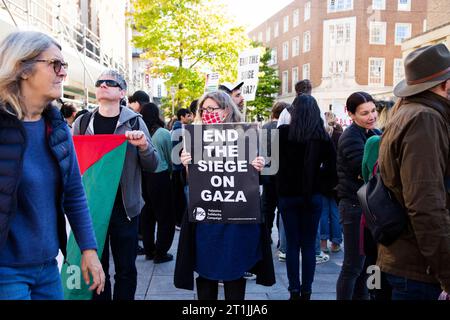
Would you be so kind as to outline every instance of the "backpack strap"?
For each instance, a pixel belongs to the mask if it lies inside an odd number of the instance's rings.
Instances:
[[[88,112],[81,116],[80,124],[80,128],[79,133],[81,135],[85,135],[85,133],[87,129],[89,123],[92,115],[92,112]]]
[[[372,176],[375,176],[378,171],[378,158],[374,165],[373,169]]]

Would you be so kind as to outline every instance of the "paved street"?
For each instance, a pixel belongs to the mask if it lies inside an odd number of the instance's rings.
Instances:
[[[151,261],[146,261],[144,256],[138,256],[136,263],[138,271],[138,283],[136,295],[136,300],[196,300],[196,295],[195,291],[184,290],[175,288],[173,284],[173,276],[175,264],[175,260],[169,262],[156,265]],[[256,285],[255,280],[247,280],[246,300],[287,300],[289,297],[285,262],[279,262],[278,259],[276,246],[277,232],[274,226],[273,238],[275,243],[272,245],[276,278],[276,283],[271,287]],[[330,260],[325,263],[317,265],[313,289],[312,300],[335,300],[336,291],[335,287],[342,263],[343,257],[343,251],[336,253],[330,253]],[[179,231],[176,231],[174,241],[170,253],[176,255]],[[219,299],[224,299],[223,286],[219,286]],[[113,263],[111,259],[111,270],[113,270]]]

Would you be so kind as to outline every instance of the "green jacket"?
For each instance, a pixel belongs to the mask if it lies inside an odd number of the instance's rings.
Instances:
[[[380,147],[379,163],[381,175],[386,186],[392,190],[398,200],[407,208],[409,221],[407,229],[403,233],[394,243],[388,246],[378,245],[379,250],[377,263],[384,272],[414,280],[431,283],[439,283],[446,292],[450,292],[450,196],[449,192],[450,168],[450,101],[431,92],[427,91],[415,96],[407,98],[397,110],[393,110],[392,117],[383,134]]]
[[[368,182],[368,180],[372,177],[374,165],[378,159],[379,153],[379,147],[381,136],[376,135],[371,137],[367,140],[364,148],[364,152],[362,164],[362,174],[364,182]]]

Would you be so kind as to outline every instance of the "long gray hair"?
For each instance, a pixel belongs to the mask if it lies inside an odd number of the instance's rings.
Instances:
[[[195,123],[202,123],[202,115],[203,111],[202,108],[204,103],[208,98],[213,100],[217,103],[220,108],[228,111],[228,113],[224,120],[224,123],[239,122],[243,121],[243,117],[238,108],[231,98],[228,94],[222,91],[213,91],[215,92],[210,92],[203,95],[200,99],[198,103],[197,114],[196,113]]]
[[[22,80],[22,75],[27,73],[32,74],[35,64],[30,62],[53,45],[61,49],[61,46],[51,37],[43,33],[34,31],[20,31],[9,34],[0,44],[0,101],[4,106],[7,102],[12,108],[14,113],[19,119],[23,119],[23,106],[20,100],[20,83]]]

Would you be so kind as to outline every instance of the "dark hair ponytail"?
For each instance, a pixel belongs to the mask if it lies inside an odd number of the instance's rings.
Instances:
[[[350,113],[355,114],[357,107],[362,104],[369,102],[375,102],[373,98],[369,93],[363,92],[356,92],[351,94],[348,98],[346,102],[346,108]]]
[[[159,108],[154,103],[150,102],[142,105],[142,108],[140,112],[147,127],[151,136],[155,133],[158,128],[164,127],[164,123],[160,116]]]
[[[299,142],[306,142],[310,140],[328,140],[329,137],[325,130],[323,121],[320,114],[320,109],[315,98],[309,95],[302,95],[296,97],[292,104],[291,118],[291,122],[289,126],[289,140]]]

